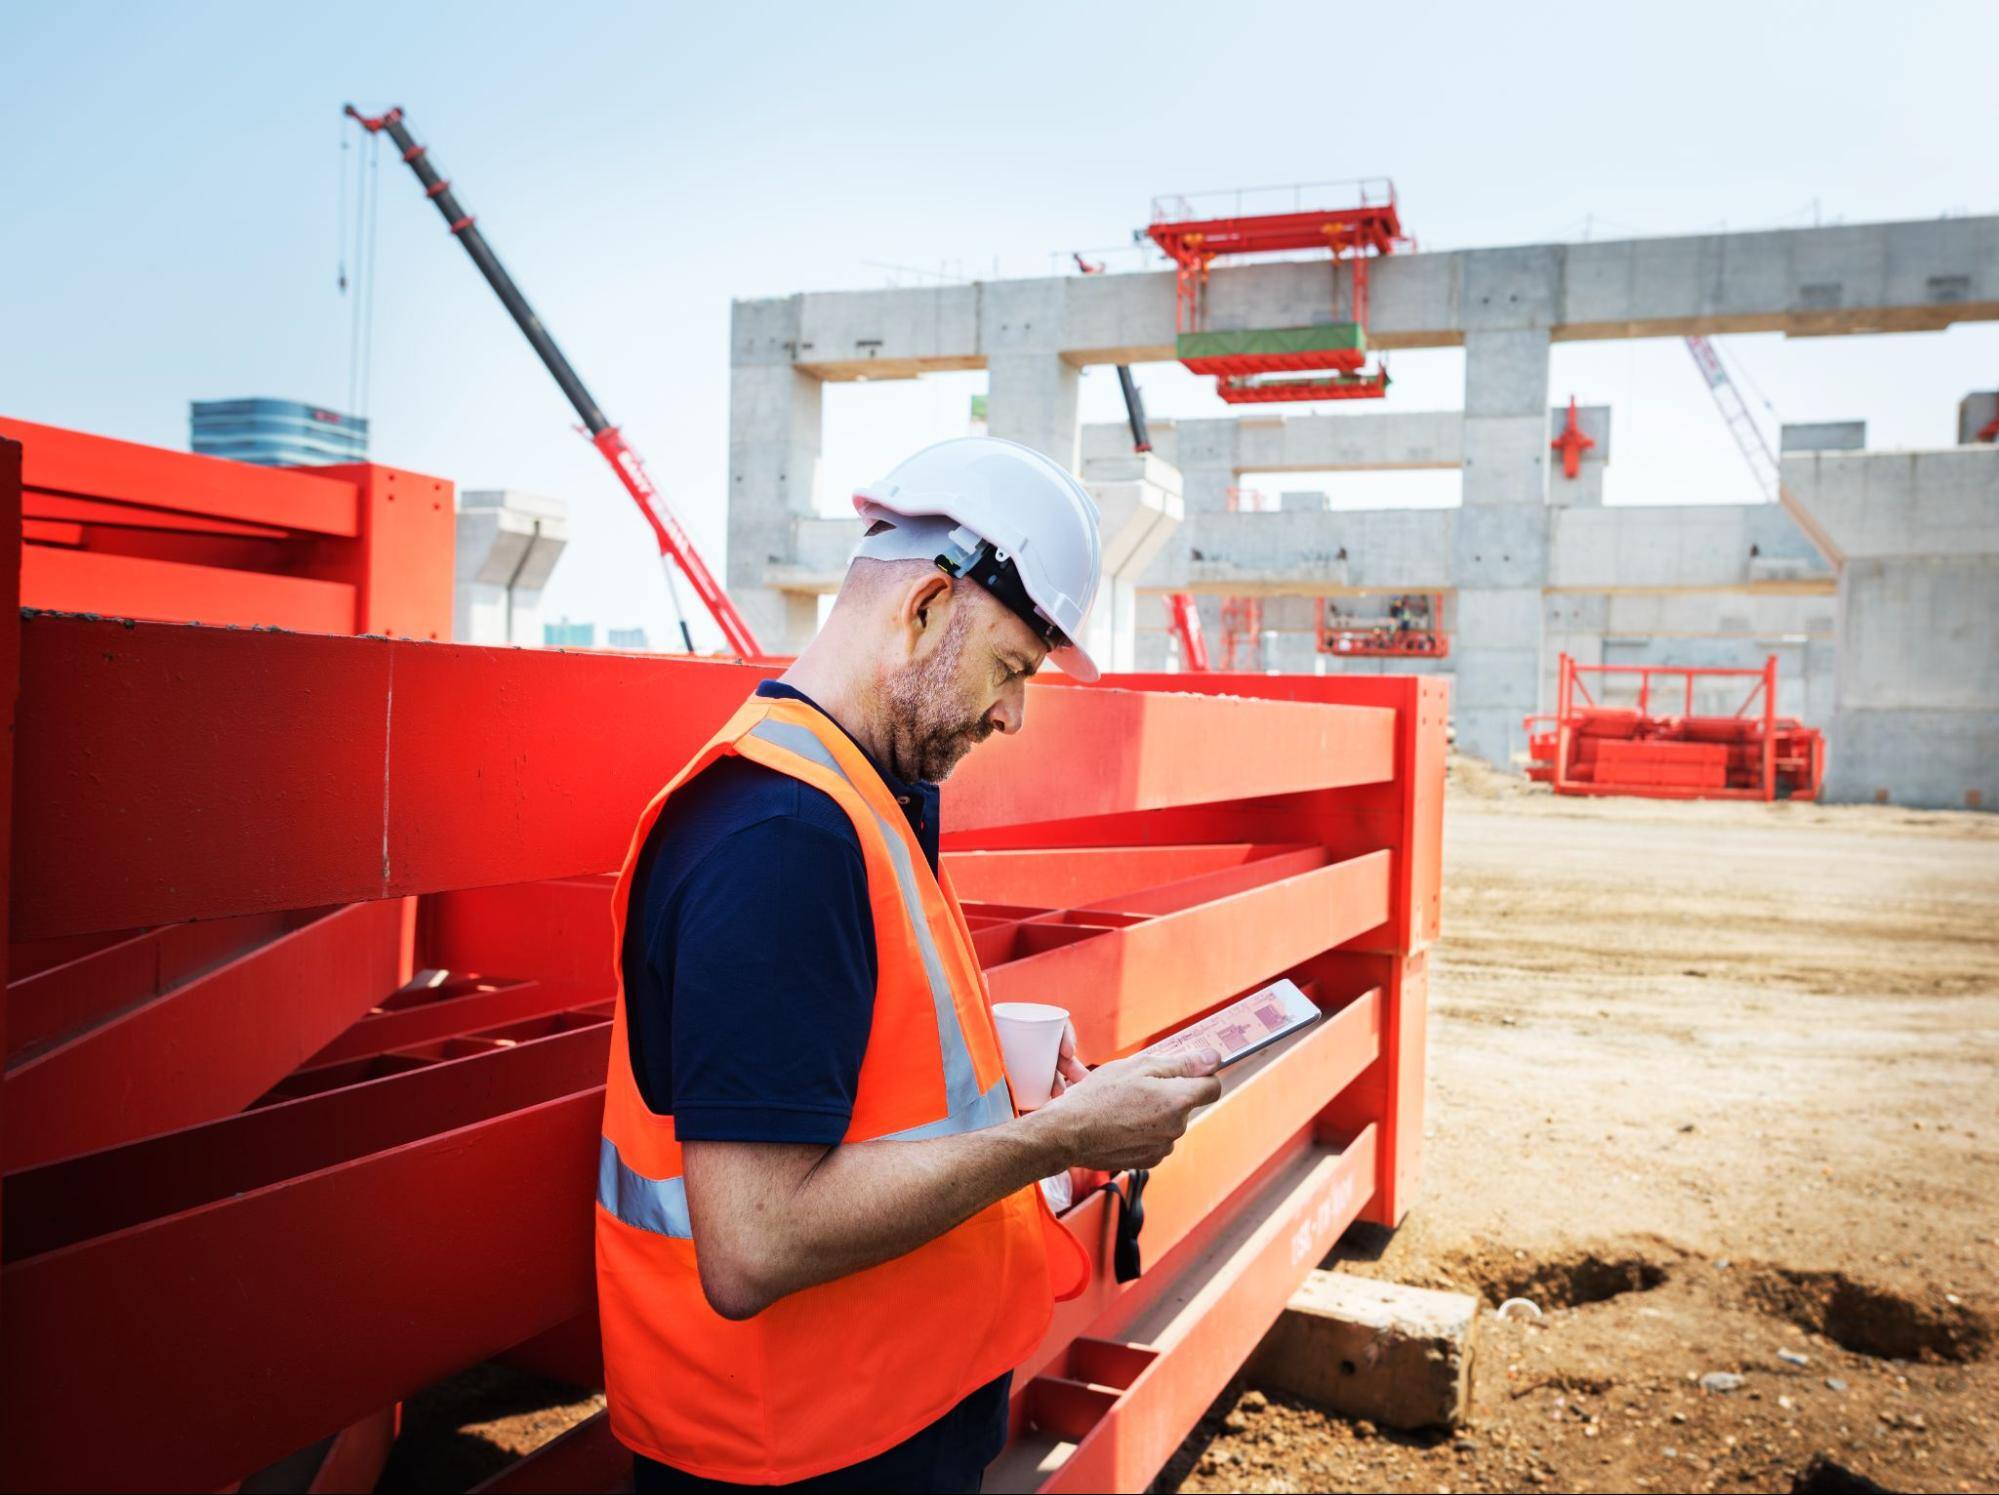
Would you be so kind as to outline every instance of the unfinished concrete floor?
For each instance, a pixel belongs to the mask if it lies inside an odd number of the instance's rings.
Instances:
[[[1224,1397],[1161,1483],[1182,1490],[1786,1490],[1838,1488],[1816,1455],[1896,1490],[1990,1489],[1999,1448],[1999,818],[1875,808],[1557,799],[1469,764],[1454,779],[1447,823],[1445,940],[1434,958],[1429,1118],[1423,1190],[1414,1214],[1392,1238],[1348,1240],[1346,1269],[1500,1298],[1525,1294],[1548,1311],[1538,1326],[1485,1320],[1474,1376],[1474,1423],[1459,1438],[1394,1438],[1257,1391]],[[1704,1392],[1697,1378],[1716,1370],[1744,1377],[1735,1391]]]

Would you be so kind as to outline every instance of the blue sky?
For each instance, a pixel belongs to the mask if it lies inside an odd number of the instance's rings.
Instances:
[[[1105,6],[352,4],[329,7],[1,2],[0,412],[183,447],[187,399],[261,393],[344,405],[349,385],[349,307],[336,292],[339,105],[400,103],[541,314],[718,564],[723,544],[730,298],[951,276],[1049,274],[1053,254],[1126,242],[1158,192],[1390,174],[1427,248],[1650,233],[1999,212],[1991,149],[1999,6],[1953,5],[1381,6],[1270,4]],[[664,630],[665,598],[645,530],[532,354],[400,164],[383,158],[371,408],[378,458],[478,486],[559,493],[570,505],[573,538],[547,598],[554,613]],[[1999,325],[1935,334],[1823,341],[1739,336],[1722,344],[1787,420],[1867,417],[1875,447],[1948,444],[1959,397],[1999,381]],[[1551,393],[1615,405],[1612,501],[1746,500],[1750,483],[1677,340],[1558,346]],[[820,501],[828,506],[907,449],[958,430],[982,374],[830,389]],[[1399,354],[1388,409],[1458,408],[1460,354]],[[1164,365],[1140,370],[1155,415],[1223,414],[1205,382]],[[1349,503],[1448,501],[1454,474],[1351,479],[1335,497]],[[1085,418],[1118,418],[1115,376],[1106,368],[1084,378]]]

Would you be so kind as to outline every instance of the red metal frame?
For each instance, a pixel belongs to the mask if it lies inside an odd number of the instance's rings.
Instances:
[[[159,620],[438,640],[450,638],[455,524],[452,484],[439,479],[370,463],[294,470],[255,467],[0,417],[0,436],[22,443],[22,518],[10,530],[24,540],[19,571],[22,605],[66,611],[96,611]]]
[[[1378,622],[1342,621],[1326,597],[1319,598],[1315,609],[1318,652],[1344,657],[1444,658],[1450,653],[1450,635],[1443,629],[1443,593],[1420,594],[1428,603],[1429,627],[1403,629],[1392,617]]]
[[[7,1014],[14,1017],[1,1118],[0,1485],[55,1488],[221,1487],[332,1435],[324,1477],[365,1483],[399,1401],[430,1381],[502,1353],[588,1376],[594,1351],[588,1222],[609,1016],[608,879],[640,804],[767,671],[749,666],[219,629],[33,612],[20,621],[18,746]],[[1090,1057],[1122,1054],[1280,974],[1305,984],[1331,1016],[1304,1036],[1238,1068],[1147,1191],[1146,1273],[1130,1285],[1110,1280],[1108,1195],[1088,1191],[1068,1216],[1100,1270],[1017,1378],[1012,1468],[1069,1432],[1076,1448],[1036,1479],[1050,1488],[1138,1487],[1150,1477],[1351,1218],[1399,1221],[1412,1199],[1421,1131],[1425,949],[1436,931],[1446,694],[1438,680],[1207,675],[1037,684],[1027,734],[991,741],[950,784],[944,853],[995,997],[1031,994],[1070,1006]],[[495,1483],[608,1486],[621,1462],[598,1422]]]
[[[1294,194],[1337,188],[1358,200],[1342,207],[1255,214],[1238,211],[1222,216],[1201,216],[1185,197],[1155,199],[1147,236],[1175,263],[1176,332],[1184,334],[1207,330],[1209,269],[1216,258],[1325,250],[1336,268],[1343,264],[1349,268],[1349,318],[1364,335],[1369,323],[1369,261],[1413,242],[1403,234],[1394,184],[1385,178],[1290,189]],[[1295,353],[1237,354],[1182,359],[1191,372],[1217,375],[1217,393],[1228,404],[1383,398],[1390,382],[1385,366],[1364,371],[1365,348]],[[1268,379],[1267,374],[1335,370],[1309,378]]]
[[[1564,652],[1559,658],[1556,712],[1524,717],[1530,751],[1529,775],[1564,794],[1723,799],[1816,799],[1823,782],[1826,758],[1824,738],[1818,730],[1776,713],[1777,656],[1771,654],[1760,669],[1643,665],[1583,665]],[[1694,714],[1697,683],[1716,679],[1752,682],[1740,705],[1726,717]],[[1583,677],[1637,679],[1636,706],[1614,706],[1598,701]],[[1684,687],[1678,715],[1655,710],[1653,682],[1657,676],[1678,679]]]

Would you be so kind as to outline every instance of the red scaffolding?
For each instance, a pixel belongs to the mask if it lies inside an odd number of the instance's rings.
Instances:
[[[1581,665],[1565,653],[1559,658],[1556,712],[1525,717],[1530,753],[1529,775],[1564,794],[1765,800],[1817,798],[1825,771],[1825,745],[1822,733],[1776,711],[1777,656],[1769,656],[1761,669],[1642,665]],[[1751,683],[1740,705],[1728,715],[1699,715],[1694,710],[1697,684],[1717,679]],[[1582,677],[1636,679],[1635,705],[1600,703]],[[1682,688],[1654,693],[1654,678],[1678,679]],[[1669,713],[1675,697],[1680,711]]]

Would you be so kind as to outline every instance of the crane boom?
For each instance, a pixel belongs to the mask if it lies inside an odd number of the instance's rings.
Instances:
[[[1837,569],[1844,557],[1828,533],[1783,483],[1779,462],[1708,337],[1692,333],[1683,339],[1703,377],[1730,433],[1768,502],[1780,503],[1829,564]]]
[[[577,412],[593,444],[607,460],[649,524],[664,561],[679,568],[718,625],[730,649],[747,658],[763,653],[749,626],[707,568],[693,542],[647,473],[638,455],[603,412],[451,189],[407,128],[400,106],[377,116],[364,115],[349,103],[343,111],[371,133],[384,133],[391,139],[449,226]],[[691,635],[683,617],[680,624],[684,645],[693,652]]]

